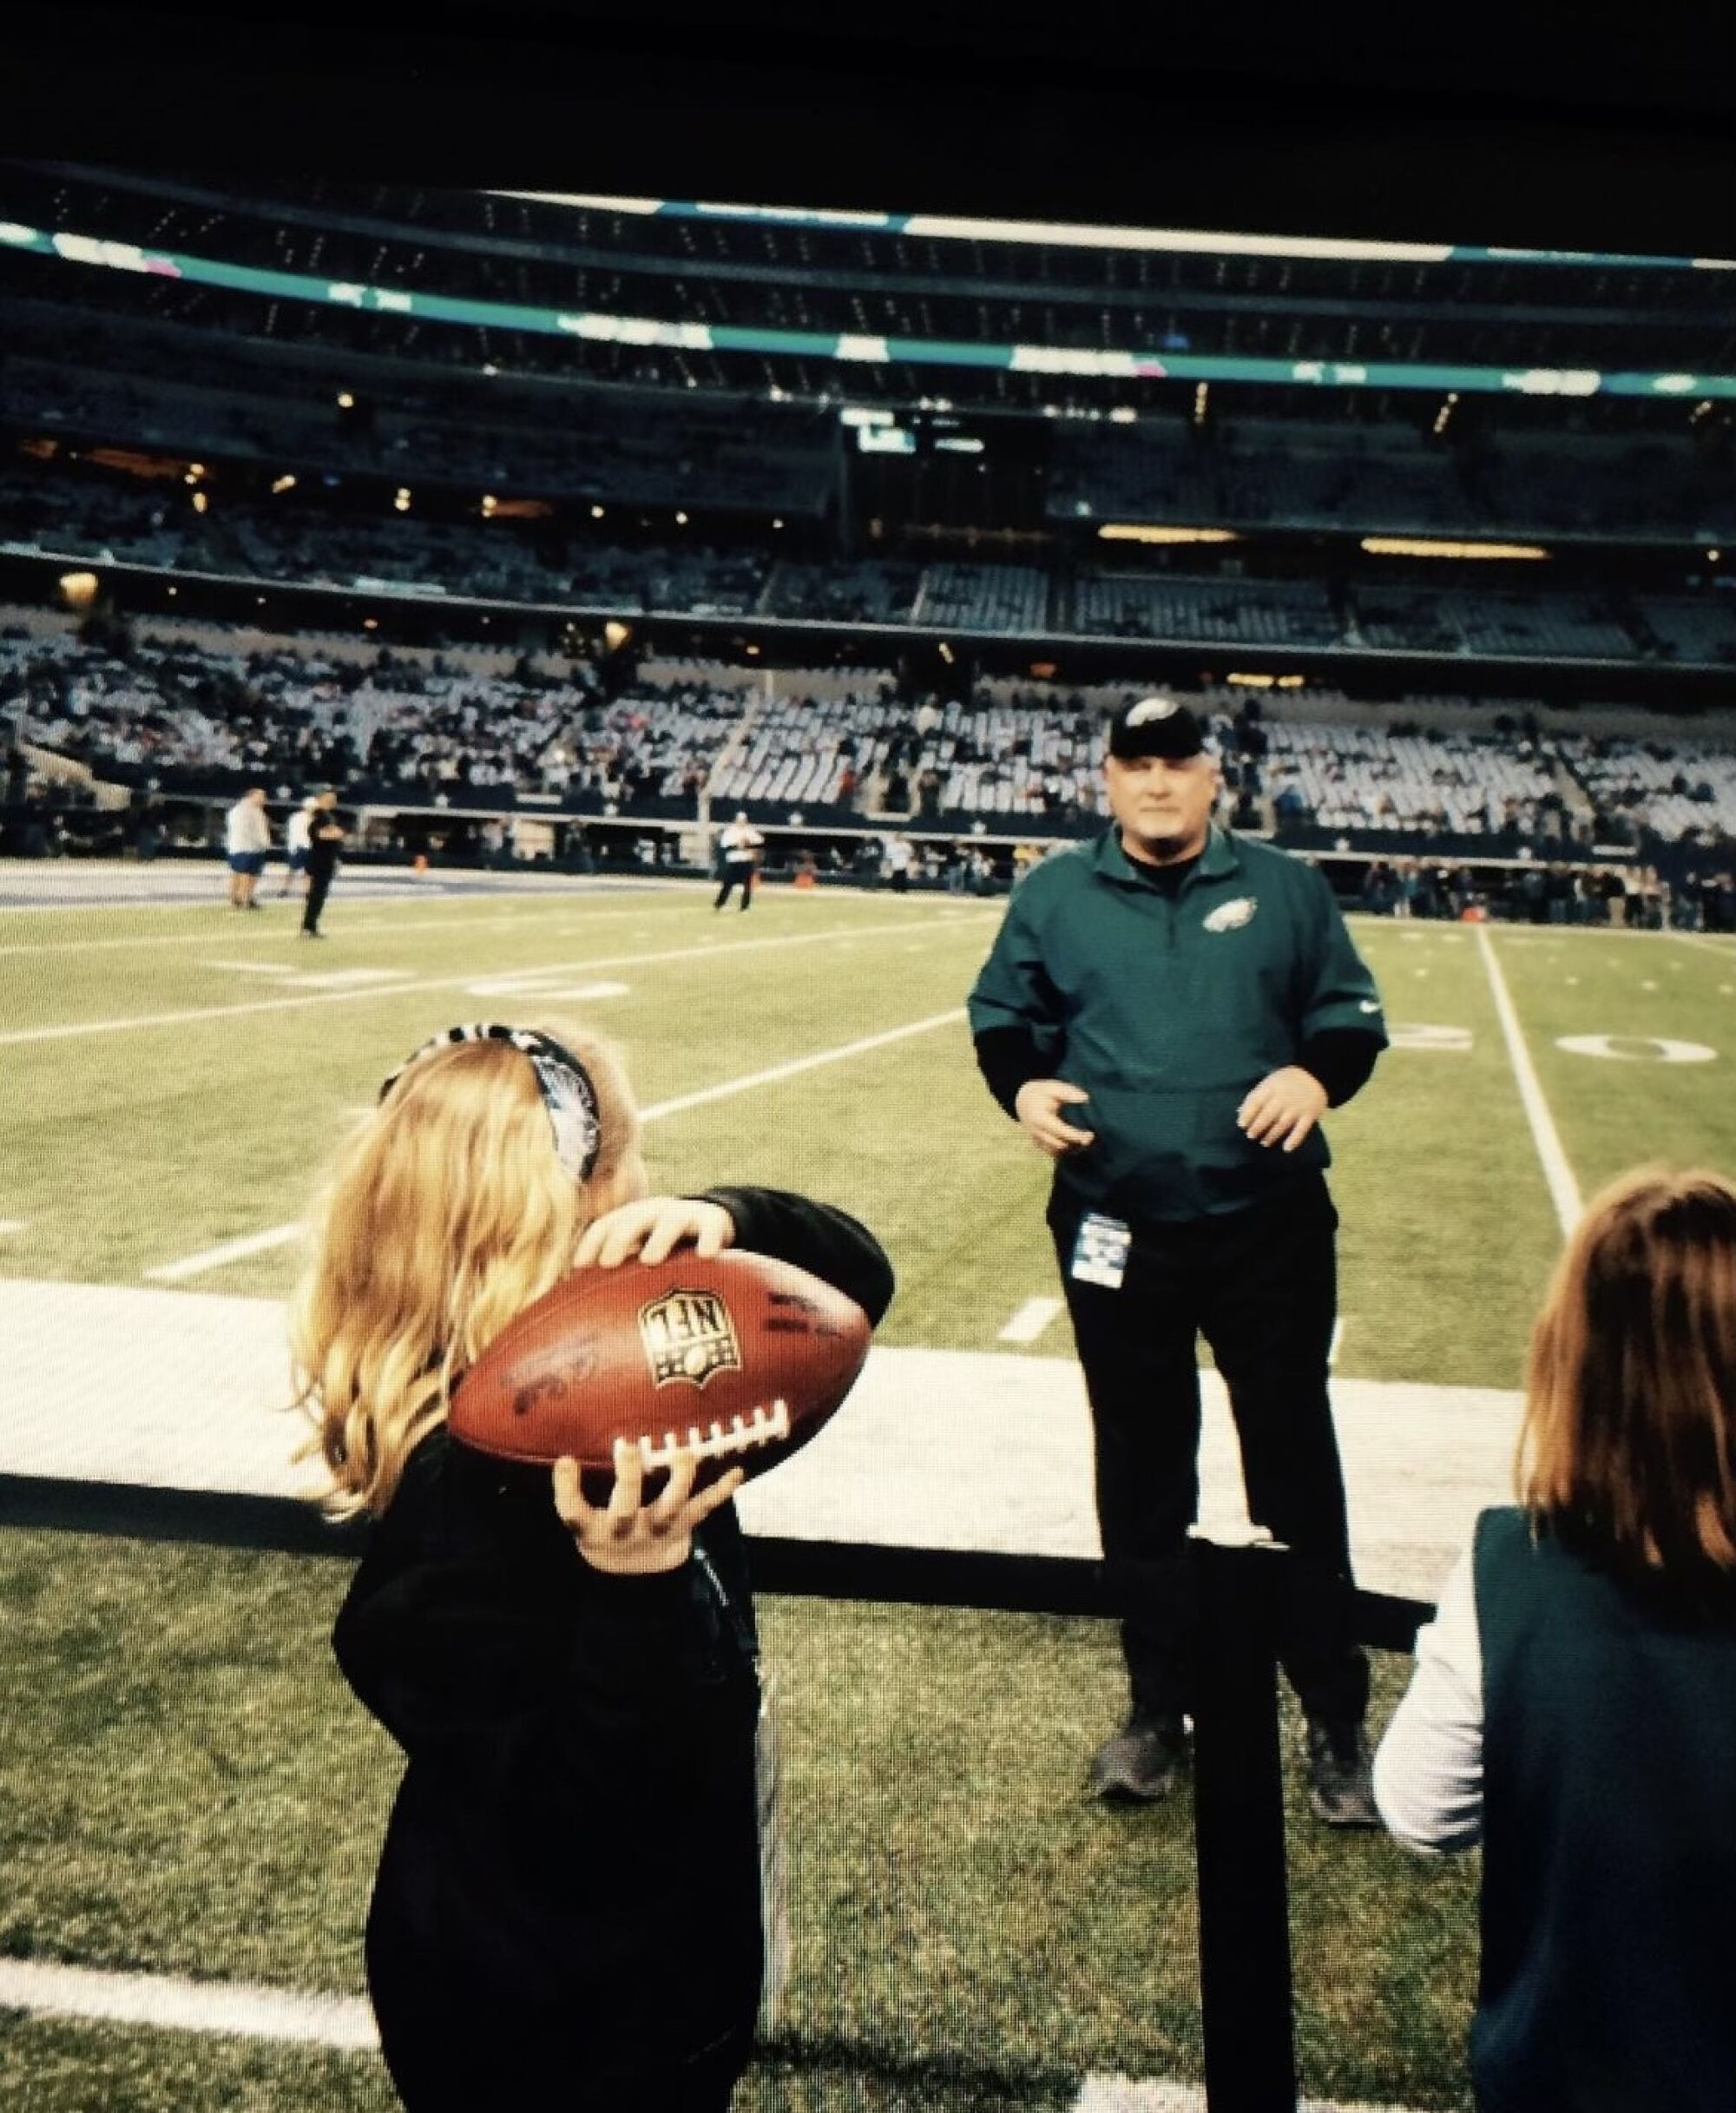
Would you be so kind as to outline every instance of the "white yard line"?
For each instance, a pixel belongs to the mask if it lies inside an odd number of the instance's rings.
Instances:
[[[848,1058],[965,1018],[964,1008],[959,1007],[932,1016],[707,1088],[649,1106],[641,1111],[641,1120],[655,1120],[761,1085],[791,1077],[817,1067]]]
[[[164,1974],[115,1972],[31,1961],[0,1959],[0,2008],[105,2023],[317,2045],[347,2051],[376,2051],[379,2039],[370,2004],[365,1998],[299,1992],[255,1984],[200,1980]],[[1085,2079],[1074,2113],[1207,2113],[1202,2085],[1095,2074]],[[1404,2109],[1340,2105],[1304,2099],[1301,2113],[1404,2113]]]
[[[228,1241],[214,1247],[145,1271],[145,1278],[153,1282],[176,1283],[285,1244],[298,1237],[302,1228],[298,1221]]]
[[[184,1008],[173,1011],[0,1032],[0,1046],[13,1046],[295,1010],[319,1004],[378,1001],[420,992],[463,988],[477,978],[474,966],[460,974],[353,990],[312,993],[214,1007]],[[907,931],[907,922],[700,945],[544,965],[538,972],[588,973],[595,970],[737,955],[741,951],[775,950]]]
[[[370,2007],[365,1999],[295,1992],[257,1985],[194,1980],[169,1975],[114,1972],[8,1958],[0,1960],[0,2008],[129,2024],[305,2043],[361,2051],[378,2047],[378,2035]]]
[[[527,910],[506,912],[494,911],[479,917],[396,917],[363,923],[343,922],[333,935],[344,939],[383,932],[403,938],[455,930],[478,931],[509,925],[526,926],[529,936],[529,918],[542,911],[574,915],[572,899],[564,898]],[[0,945],[0,959],[10,956],[56,957],[82,951],[180,947],[189,951],[223,940],[221,920],[214,918],[176,933],[148,937],[120,937]],[[645,915],[643,905],[632,908],[579,913],[586,925]],[[293,946],[299,930],[286,924],[280,929],[242,927],[263,940],[276,940]],[[299,912],[299,904],[291,903],[286,909]]]
[[[963,1008],[957,1008],[913,1022],[643,1108],[640,1112],[641,1122],[649,1122],[760,1086],[789,1078],[820,1066],[841,1061],[964,1018]],[[176,1283],[295,1241],[302,1229],[299,1221],[280,1225],[145,1271],[145,1278],[152,1282]]]
[[[1520,1095],[1562,1233],[1570,1233],[1582,1214],[1582,1199],[1540,1083],[1487,926],[1477,925],[1476,934]]]
[[[1052,1297],[1033,1297],[1027,1300],[1016,1309],[998,1334],[997,1340],[1020,1345],[1036,1341],[1063,1308],[1063,1300]]]

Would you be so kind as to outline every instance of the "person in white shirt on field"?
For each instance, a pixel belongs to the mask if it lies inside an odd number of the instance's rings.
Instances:
[[[286,828],[285,846],[287,868],[281,894],[286,898],[295,894],[306,895],[307,861],[312,817],[318,804],[317,796],[310,794],[304,799],[299,808],[290,817]]]
[[[740,908],[743,912],[750,908],[757,856],[766,839],[749,821],[746,810],[738,810],[733,821],[723,830],[720,841],[722,863],[721,885],[713,905],[714,911],[724,909],[733,891],[739,887],[741,892]]]
[[[258,910],[254,896],[272,841],[264,788],[257,786],[249,788],[226,813],[225,844],[229,872],[228,892],[231,906],[238,910]]]

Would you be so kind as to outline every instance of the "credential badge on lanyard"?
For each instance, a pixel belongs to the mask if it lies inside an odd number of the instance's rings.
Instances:
[[[1073,1280],[1108,1288],[1121,1288],[1131,1246],[1131,1229],[1125,1222],[1095,1213],[1088,1213],[1080,1223],[1069,1271]]]

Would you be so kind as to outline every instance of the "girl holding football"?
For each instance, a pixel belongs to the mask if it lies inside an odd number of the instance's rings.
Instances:
[[[756,1798],[757,1643],[731,1475],[696,1492],[693,1456],[678,1458],[661,1494],[646,1500],[636,1453],[621,1447],[608,1504],[588,1504],[571,1460],[549,1470],[495,1460],[450,1438],[446,1406],[458,1379],[507,1323],[575,1268],[661,1260],[684,1242],[702,1256],[734,1244],[812,1270],[878,1319],[891,1296],[891,1271],[872,1236],[844,1213],[773,1190],[721,1188],[693,1198],[650,1195],[632,1094],[618,1054],[598,1037],[563,1022],[539,1030],[471,1025],[435,1037],[386,1079],[377,1109],[342,1149],[315,1210],[311,1256],[293,1309],[292,1346],[333,1515],[370,1514],[373,1531],[332,1633],[342,1673],[407,1757],[373,1888],[365,1939],[369,1987],[387,2067],[407,2113],[473,2113],[483,2107],[722,2113],[748,2057],[764,1961]]]
[[[1375,1795],[1390,1829],[1425,1850],[1483,1846],[1481,1975],[1470,2057],[1481,2113],[1729,2113],[1736,2087],[1736,1187],[1714,1174],[1642,1168],[1594,1198],[1562,1259],[1533,1334],[1519,1465],[1519,1506],[1487,1511],[1417,1644],[1417,1670],[1376,1756]]]

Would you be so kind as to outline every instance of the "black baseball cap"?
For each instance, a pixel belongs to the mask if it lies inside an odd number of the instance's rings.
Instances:
[[[1108,754],[1121,760],[1153,755],[1178,761],[1200,754],[1207,745],[1200,721],[1188,708],[1172,699],[1153,695],[1126,705],[1115,714],[1110,723]]]

